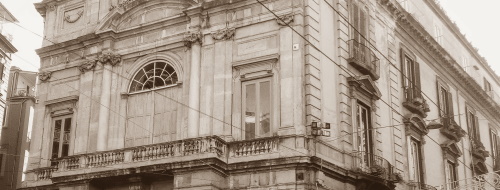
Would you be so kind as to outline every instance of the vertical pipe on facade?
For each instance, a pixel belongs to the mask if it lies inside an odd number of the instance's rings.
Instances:
[[[98,128],[97,147],[97,151],[102,151],[106,150],[107,146],[108,127],[109,121],[109,114],[111,86],[111,73],[112,65],[108,63],[103,65],[102,81],[100,101],[99,118],[98,122],[99,126]]]
[[[199,112],[198,112],[200,105],[200,97],[199,99],[200,91],[200,76],[201,58],[200,60],[201,52],[201,44],[198,42],[194,42],[191,47],[191,66],[190,70],[189,101],[188,127],[188,137],[190,138],[197,137],[199,133]]]

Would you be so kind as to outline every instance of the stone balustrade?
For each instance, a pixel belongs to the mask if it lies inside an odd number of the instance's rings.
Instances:
[[[207,153],[207,156],[212,157],[225,158],[229,156],[229,158],[238,158],[257,155],[263,155],[278,152],[279,142],[279,137],[272,137],[256,139],[241,141],[227,142],[216,136],[209,136],[207,137],[193,138],[148,145],[127,148],[108,151],[104,151],[86,154],[73,155],[53,160],[57,164],[53,167],[41,168],[30,171],[36,174],[38,180],[50,179],[53,172],[60,172],[93,168],[101,168],[114,165],[135,163],[139,164],[144,161],[160,161],[166,158],[185,159],[189,160],[188,156],[193,155],[199,155]]]
[[[52,177],[52,173],[57,170],[57,167],[54,167],[53,166],[49,167],[39,168],[33,171],[35,174],[37,182],[38,181],[43,180],[47,180],[51,178]]]
[[[268,137],[270,138],[265,138],[257,139],[242,141],[238,141],[230,143],[230,156],[233,157],[237,157],[254,155],[265,154],[274,152],[278,151],[279,139],[278,137]]]

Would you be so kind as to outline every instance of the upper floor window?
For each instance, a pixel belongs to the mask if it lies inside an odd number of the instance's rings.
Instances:
[[[420,115],[423,119],[427,116],[427,112],[429,112],[429,106],[426,101],[422,96],[421,90],[420,71],[419,64],[416,60],[416,55],[409,51],[405,46],[401,44],[401,66],[403,86],[404,98],[403,106],[413,113]]]
[[[500,160],[499,159],[499,154],[500,142],[498,138],[499,138],[497,134],[494,130],[490,128],[490,137],[491,151],[491,155],[494,165],[495,168],[497,168],[493,170],[496,171],[497,171],[498,167],[497,169]]]
[[[407,12],[411,13],[410,0],[400,0],[398,1],[401,5]]]
[[[366,43],[365,38],[367,38],[368,28],[368,19],[367,12],[359,5],[353,0],[350,5],[351,5],[351,22],[353,27],[351,31],[351,35],[352,39],[353,39],[359,43],[364,44]]]
[[[414,182],[423,183],[424,183],[423,172],[421,149],[421,142],[413,137],[408,137],[410,138],[409,143],[409,157],[408,155],[409,163],[409,179]]]
[[[471,108],[466,108],[466,115],[468,130],[469,136],[471,139],[472,140],[480,140],[480,134],[479,129],[478,118],[475,113]]]
[[[438,77],[437,83],[439,112],[439,116],[442,118],[448,118],[452,119],[454,117],[452,95],[448,86]]]
[[[154,62],[148,64],[142,68],[137,72],[133,78],[132,82],[129,89],[129,93],[135,92],[155,89],[165,87],[171,85],[176,84],[178,80],[177,74],[174,68],[169,64],[165,62],[158,61]]]
[[[484,88],[486,92],[488,92],[492,91],[492,89],[491,84],[486,80],[488,79],[484,78]]]
[[[373,154],[373,140],[371,118],[371,112],[370,108],[362,103],[358,102],[356,109],[357,141],[358,151],[362,152],[366,152],[368,154]]]
[[[435,40],[440,44],[442,44],[443,38],[442,30],[441,27],[436,24],[435,23],[434,29],[435,27]]]
[[[457,164],[449,160],[446,160],[445,171],[446,169],[446,179],[447,189],[454,189],[458,187],[458,179],[457,170],[456,168]]]
[[[271,135],[271,121],[270,123],[271,115],[271,78],[264,78],[242,82],[242,93],[243,97],[242,104],[244,116],[243,120],[244,128],[244,136],[246,140],[251,139],[263,137],[267,137]]]
[[[63,116],[54,118],[53,125],[52,149],[52,153],[51,158],[54,159],[64,157],[69,155],[70,136],[72,123],[72,119],[71,115],[69,116]],[[53,165],[57,164],[57,162],[52,162],[52,166]]]

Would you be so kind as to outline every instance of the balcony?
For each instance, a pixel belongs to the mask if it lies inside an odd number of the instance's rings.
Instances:
[[[446,118],[441,118],[441,122],[443,123],[443,127],[440,130],[441,133],[449,139],[455,141],[455,142],[459,142],[461,139],[461,138],[465,136],[466,132],[456,123],[452,117],[444,117]]]
[[[363,43],[360,43],[353,39],[348,41],[349,51],[349,57],[347,60],[351,65],[362,73],[362,74],[371,76],[373,80],[378,80],[380,77],[379,70],[380,72],[380,60],[376,56],[374,52],[367,46]]]
[[[371,186],[367,189],[378,189],[382,190],[389,189],[394,189],[396,183],[402,181],[402,177],[398,174],[394,172],[394,167],[387,160],[380,156],[365,152],[356,152],[352,153],[353,161],[353,171],[359,174],[359,183],[369,184]]]
[[[437,190],[437,188],[433,186],[428,185],[423,183],[417,182],[408,182],[409,190]]]
[[[429,106],[424,98],[422,98],[421,91],[417,89],[414,87],[405,87],[404,90],[405,98],[405,102],[403,102],[403,106],[409,110],[411,112],[419,115],[423,118],[425,118],[430,110]]]
[[[486,92],[490,97],[493,101],[499,105],[500,105],[500,96],[494,91],[486,91]]]

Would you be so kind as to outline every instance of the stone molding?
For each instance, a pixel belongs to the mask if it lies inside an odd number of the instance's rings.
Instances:
[[[121,61],[121,56],[111,51],[105,51],[107,52],[102,52],[100,56],[99,54],[97,61],[104,65],[105,64],[110,64],[111,66],[115,66],[117,64]]]
[[[64,20],[69,23],[74,23],[80,19],[83,14],[84,10],[80,10],[77,14],[78,15],[74,18],[71,18],[72,15],[68,15],[64,17]]]
[[[216,40],[232,40],[234,36],[235,32],[235,28],[226,28],[222,29],[215,31],[211,33],[213,39]]]
[[[89,61],[85,62],[79,65],[78,68],[80,70],[81,74],[83,74],[87,71],[90,71],[94,69],[96,65],[96,61]]]
[[[192,45],[198,43],[201,45],[202,43],[202,35],[200,31],[190,31],[186,32],[182,41],[184,42],[184,46],[188,47],[186,48],[191,48]]]
[[[44,82],[48,81],[51,77],[52,72],[41,72],[38,74],[40,81]]]
[[[282,26],[286,26],[288,25],[294,21],[294,16],[291,14],[287,14],[289,15],[284,15],[277,18],[276,19],[276,20],[278,24],[278,25]]]

